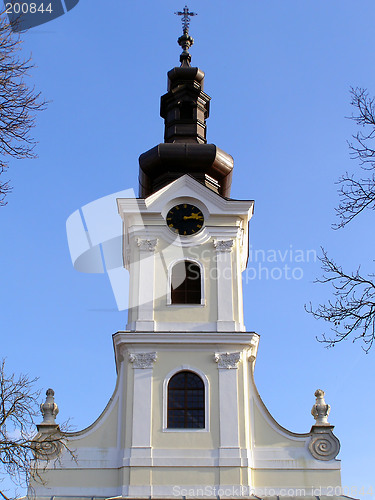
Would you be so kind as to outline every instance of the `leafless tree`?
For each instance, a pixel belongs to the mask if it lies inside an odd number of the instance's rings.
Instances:
[[[360,338],[363,342],[363,348],[367,353],[371,348],[375,339],[375,274],[360,275],[360,267],[354,272],[347,273],[328,256],[326,251],[322,248],[321,264],[322,262],[323,277],[315,281],[319,283],[332,283],[334,299],[314,309],[311,305],[305,309],[317,319],[322,319],[332,324],[331,329],[334,335],[330,337],[324,336],[319,340],[332,346],[345,339],[352,338],[354,342]],[[338,180],[340,201],[336,211],[340,221],[332,227],[339,229],[345,226],[365,210],[375,210],[375,98],[371,97],[365,89],[359,88],[351,88],[351,103],[356,112],[351,117],[362,129],[353,138],[349,145],[351,158],[359,161],[363,174],[359,177],[346,173]]]
[[[65,439],[65,432],[57,425],[48,427],[54,428],[54,432],[35,433],[36,417],[40,416],[39,405],[40,392],[34,389],[37,379],[32,379],[22,374],[17,377],[13,374],[7,375],[5,371],[5,360],[0,361],[0,478],[10,478],[17,485],[24,487],[28,485],[31,479],[43,484],[42,472],[51,460],[56,460],[62,449],[67,449],[74,459],[74,454],[68,448]],[[11,500],[4,490],[0,488],[0,497],[6,500]]]
[[[358,88],[354,89],[352,87],[351,92],[351,103],[356,109],[357,113],[350,118],[363,128],[353,138],[354,142],[349,143],[351,158],[358,160],[365,175],[358,179],[354,176],[347,173],[339,179],[340,188],[339,192],[340,196],[340,202],[336,211],[340,221],[334,228],[342,228],[365,209],[375,210],[375,108],[375,98],[370,97],[368,93],[365,89]]]
[[[22,41],[19,35],[14,32],[4,11],[0,15],[0,176],[4,179],[4,174],[8,166],[10,158],[20,159],[36,157],[34,150],[36,142],[30,135],[30,130],[35,124],[35,112],[44,109],[47,104],[42,99],[40,93],[35,91],[34,87],[28,85],[28,74],[33,65],[30,58],[24,58],[22,54]],[[0,180],[0,205],[6,205],[5,198],[10,189],[9,181]]]

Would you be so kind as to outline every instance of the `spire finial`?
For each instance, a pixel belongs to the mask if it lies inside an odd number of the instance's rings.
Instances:
[[[176,15],[182,16],[182,21],[183,33],[188,35],[189,31],[190,21],[190,17],[196,16],[198,14],[193,12],[189,12],[189,10],[186,4],[182,12],[175,12]]]
[[[47,397],[45,402],[40,405],[40,409],[43,416],[43,424],[55,425],[56,424],[55,420],[56,416],[59,412],[58,407],[54,400],[54,393],[53,389],[49,388],[46,392]]]
[[[190,17],[196,16],[198,13],[190,12],[188,6],[187,8],[186,4],[182,12],[175,12],[176,15],[182,16],[182,21],[183,35],[178,38],[178,44],[182,47],[183,51],[180,56],[181,66],[190,66],[191,56],[189,52],[189,48],[193,45],[194,39],[189,35]]]
[[[316,421],[315,426],[329,426],[328,420],[328,416],[330,412],[330,405],[326,404],[324,397],[325,393],[323,390],[319,389],[315,391],[316,402],[312,408],[311,413]]]

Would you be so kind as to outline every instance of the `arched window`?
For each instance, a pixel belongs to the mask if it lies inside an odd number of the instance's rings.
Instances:
[[[171,304],[201,304],[201,271],[199,265],[191,261],[181,261],[176,263],[172,269],[171,284]]]
[[[205,392],[203,380],[196,374],[190,371],[181,371],[174,375],[170,380],[168,384],[168,415],[167,428],[205,428]]]

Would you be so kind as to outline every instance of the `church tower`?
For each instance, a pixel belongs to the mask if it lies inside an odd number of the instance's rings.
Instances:
[[[100,417],[88,428],[67,435],[67,445],[76,453],[76,461],[66,452],[52,451],[61,455],[59,463],[45,462],[46,471],[40,470],[46,485],[33,485],[37,498],[165,498],[270,497],[274,496],[315,497],[322,495],[336,495],[340,484],[339,443],[328,421],[329,405],[325,404],[323,391],[316,391],[316,402],[312,411],[315,421],[309,433],[297,434],[283,428],[273,419],[258,394],[253,377],[259,339],[257,334],[246,330],[243,318],[241,273],[245,270],[248,256],[248,228],[254,205],[253,201],[230,199],[233,158],[215,145],[206,143],[206,121],[209,116],[210,97],[204,92],[204,71],[191,65],[189,49],[194,42],[189,33],[189,17],[193,15],[186,7],[183,11],[183,33],[178,41],[182,48],[179,65],[168,72],[168,91],[161,99],[161,115],[164,120],[164,141],[139,157],[139,198],[118,199],[118,210],[123,222],[123,263],[130,276],[129,310],[126,329],[113,335],[118,380],[113,395]],[[55,412],[45,410],[45,422],[39,426],[41,434],[56,431]],[[49,403],[55,405],[51,391]]]

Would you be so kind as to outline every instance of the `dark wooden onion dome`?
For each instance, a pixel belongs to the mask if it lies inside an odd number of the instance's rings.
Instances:
[[[209,115],[210,97],[203,91],[204,85],[204,72],[198,68],[189,66],[191,58],[188,48],[193,44],[193,40],[186,31],[178,40],[183,49],[180,59],[182,66],[174,68],[168,72],[168,92],[161,97],[161,106],[160,113],[165,122],[164,142],[144,153],[139,158],[139,196],[144,198],[185,174],[189,174],[208,187],[223,196],[229,198],[233,165],[233,158],[213,144],[207,144],[206,135],[206,120]]]

